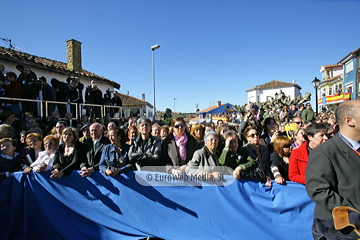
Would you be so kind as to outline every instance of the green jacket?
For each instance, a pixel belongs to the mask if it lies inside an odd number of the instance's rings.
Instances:
[[[255,167],[256,167],[256,161],[252,158],[249,155],[247,151],[246,147],[244,147],[238,148],[237,153],[235,154],[231,151],[230,151],[228,147],[225,147],[222,152],[218,160],[220,165],[229,167],[234,170],[236,167],[241,166],[242,170],[251,169]],[[232,174],[232,171],[228,173]]]
[[[314,111],[311,109],[307,109],[309,108],[305,109],[302,112],[302,117],[304,122],[310,120],[308,121],[313,121],[314,119]]]

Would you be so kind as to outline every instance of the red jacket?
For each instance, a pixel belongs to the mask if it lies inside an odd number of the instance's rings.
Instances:
[[[22,90],[21,84],[16,81],[13,81],[12,83],[11,81],[9,85],[4,84],[0,85],[5,89],[5,92],[4,97],[13,98],[19,98]],[[19,101],[17,101],[7,100],[6,103],[12,104],[16,104],[15,105],[19,103]]]
[[[306,168],[308,161],[309,152],[308,151],[308,142],[304,143],[298,148],[292,151],[291,154],[289,162],[289,179],[294,182],[299,182],[297,183],[305,184],[306,183],[305,178]]]

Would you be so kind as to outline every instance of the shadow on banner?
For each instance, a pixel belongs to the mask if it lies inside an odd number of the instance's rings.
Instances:
[[[17,172],[10,178],[0,182],[0,239],[138,239],[146,237],[157,237],[165,239],[312,239],[311,232],[314,205],[308,197],[304,186],[290,181],[284,186],[274,183],[272,189],[259,182],[245,181],[236,181],[227,186],[194,186],[185,181],[174,186],[145,186],[138,182],[139,178],[146,182],[148,172],[136,172],[131,172],[113,178],[96,171],[90,178],[82,178],[76,170],[71,175],[53,180],[49,178],[50,173],[33,173],[26,175]],[[230,181],[231,176],[225,176]]]

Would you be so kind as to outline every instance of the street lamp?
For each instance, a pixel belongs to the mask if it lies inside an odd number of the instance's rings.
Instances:
[[[156,115],[155,117],[156,112],[155,99],[155,73],[154,56],[154,51],[159,48],[160,48],[160,45],[153,45],[152,47],[151,45],[152,55],[152,70],[153,86],[153,108],[154,106],[153,113],[153,118],[154,122],[156,119]]]
[[[175,100],[178,98],[174,98],[174,115],[173,113],[174,117],[175,119]]]
[[[316,101],[315,100],[316,108],[316,113],[318,113],[318,92],[317,90],[321,82],[319,79],[318,80],[316,76],[315,78],[312,82],[312,84],[315,89],[315,93]]]

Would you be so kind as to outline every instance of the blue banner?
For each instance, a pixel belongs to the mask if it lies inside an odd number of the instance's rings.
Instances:
[[[49,179],[50,172],[25,174],[16,173],[10,178],[0,182],[0,239],[138,239],[146,237],[155,237],[168,239],[312,239],[311,232],[314,204],[308,197],[304,186],[290,181],[284,186],[274,183],[272,188],[266,187],[263,183],[248,181],[236,181],[228,186],[194,186],[184,182],[176,186],[144,186],[136,181],[141,177],[145,182],[148,172],[138,172],[135,180],[135,171],[112,178],[96,172],[89,178],[82,178],[75,170],[70,176],[65,176],[60,179]]]

